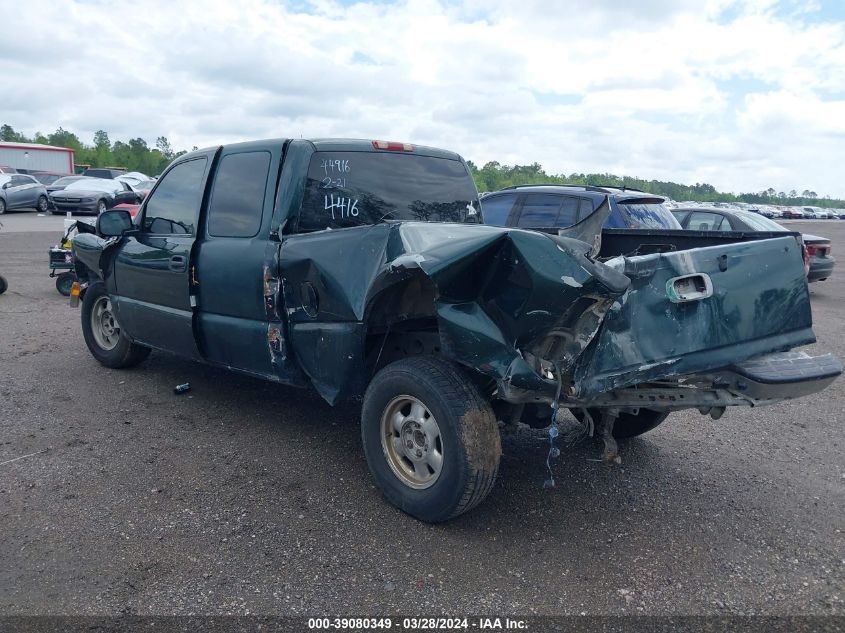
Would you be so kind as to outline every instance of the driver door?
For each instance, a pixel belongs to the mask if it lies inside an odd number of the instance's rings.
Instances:
[[[143,344],[191,358],[200,358],[193,325],[194,301],[191,291],[192,256],[208,170],[214,154],[213,149],[204,156],[195,156],[174,165],[158,181],[141,210],[140,230],[127,236],[115,260],[114,271],[118,319],[132,338]]]

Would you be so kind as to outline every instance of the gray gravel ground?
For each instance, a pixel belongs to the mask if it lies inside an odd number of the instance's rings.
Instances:
[[[0,462],[39,452],[0,467],[0,614],[336,614],[340,615],[439,614],[843,614],[845,472],[842,459],[845,378],[814,397],[759,410],[733,410],[717,422],[693,413],[675,414],[664,426],[623,446],[621,466],[593,462],[600,448],[590,443],[565,452],[556,465],[557,488],[543,491],[546,440],[538,430],[506,436],[500,478],[486,504],[446,525],[423,525],[385,503],[368,475],[359,439],[356,407],[331,408],[311,393],[287,389],[156,353],[137,370],[117,371],[102,368],[89,356],[81,337],[78,312],[68,307],[47,276],[46,249],[58,240],[61,218],[4,215],[0,241],[0,271],[11,285],[0,303]],[[845,267],[830,280],[811,286],[818,352],[831,351],[845,359]],[[817,221],[790,225],[827,236],[845,247],[845,222]],[[176,397],[173,386],[190,381],[191,393]]]

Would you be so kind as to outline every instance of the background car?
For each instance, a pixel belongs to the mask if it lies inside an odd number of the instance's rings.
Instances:
[[[116,180],[93,178],[83,178],[67,185],[63,190],[54,192],[51,196],[51,200],[57,212],[63,213],[68,211],[79,213],[91,213],[98,214],[122,202],[135,202],[141,196],[126,183]]]
[[[71,176],[72,174],[42,171],[44,172],[31,172],[30,175],[46,186],[50,186],[51,185],[61,178]]]
[[[16,169],[12,167],[3,165],[0,165],[0,174],[6,173],[7,174],[13,173],[17,173]]]
[[[92,177],[107,179],[113,179],[126,174],[125,169],[113,168],[89,168],[84,171],[82,175]]]
[[[6,210],[32,208],[42,213],[47,211],[49,202],[46,187],[30,175],[18,174],[0,174],[0,214],[4,214]]]
[[[557,185],[524,185],[506,188],[492,193],[481,199],[482,214],[485,224],[526,228],[565,228],[582,220],[595,211],[607,197],[612,211],[605,224],[605,228],[625,228],[682,229],[673,215],[663,204],[664,198],[633,189],[627,189],[605,186]]]
[[[758,231],[787,232],[788,229],[770,219],[744,211],[732,211],[714,208],[682,208],[671,211],[685,229],[709,231],[733,231],[754,232]],[[804,233],[802,239],[809,261],[808,282],[827,280],[833,270],[836,260],[830,255],[831,244],[829,239]]]

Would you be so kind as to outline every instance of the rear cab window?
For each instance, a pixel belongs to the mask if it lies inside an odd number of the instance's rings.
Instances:
[[[396,152],[316,151],[310,159],[305,190],[296,230],[306,232],[369,225],[391,220],[437,222],[481,223],[477,191],[465,165],[461,161],[448,158]]]

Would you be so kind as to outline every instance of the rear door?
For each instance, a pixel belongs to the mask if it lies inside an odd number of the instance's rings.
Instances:
[[[211,182],[209,201],[202,231],[202,241],[198,244],[196,266],[198,313],[198,330],[203,356],[209,361],[266,377],[287,378],[283,361],[274,352],[284,349],[284,334],[275,312],[277,276],[275,254],[279,242],[270,242],[269,236],[278,171],[283,145],[276,142],[264,144],[253,143],[225,148],[221,151]]]
[[[115,259],[114,272],[119,321],[133,337],[142,343],[192,358],[200,357],[194,333],[190,271],[192,263],[192,250],[196,240],[207,174],[214,157],[214,150],[202,155],[194,156],[170,167],[159,180],[141,210],[140,230],[127,238]]]

